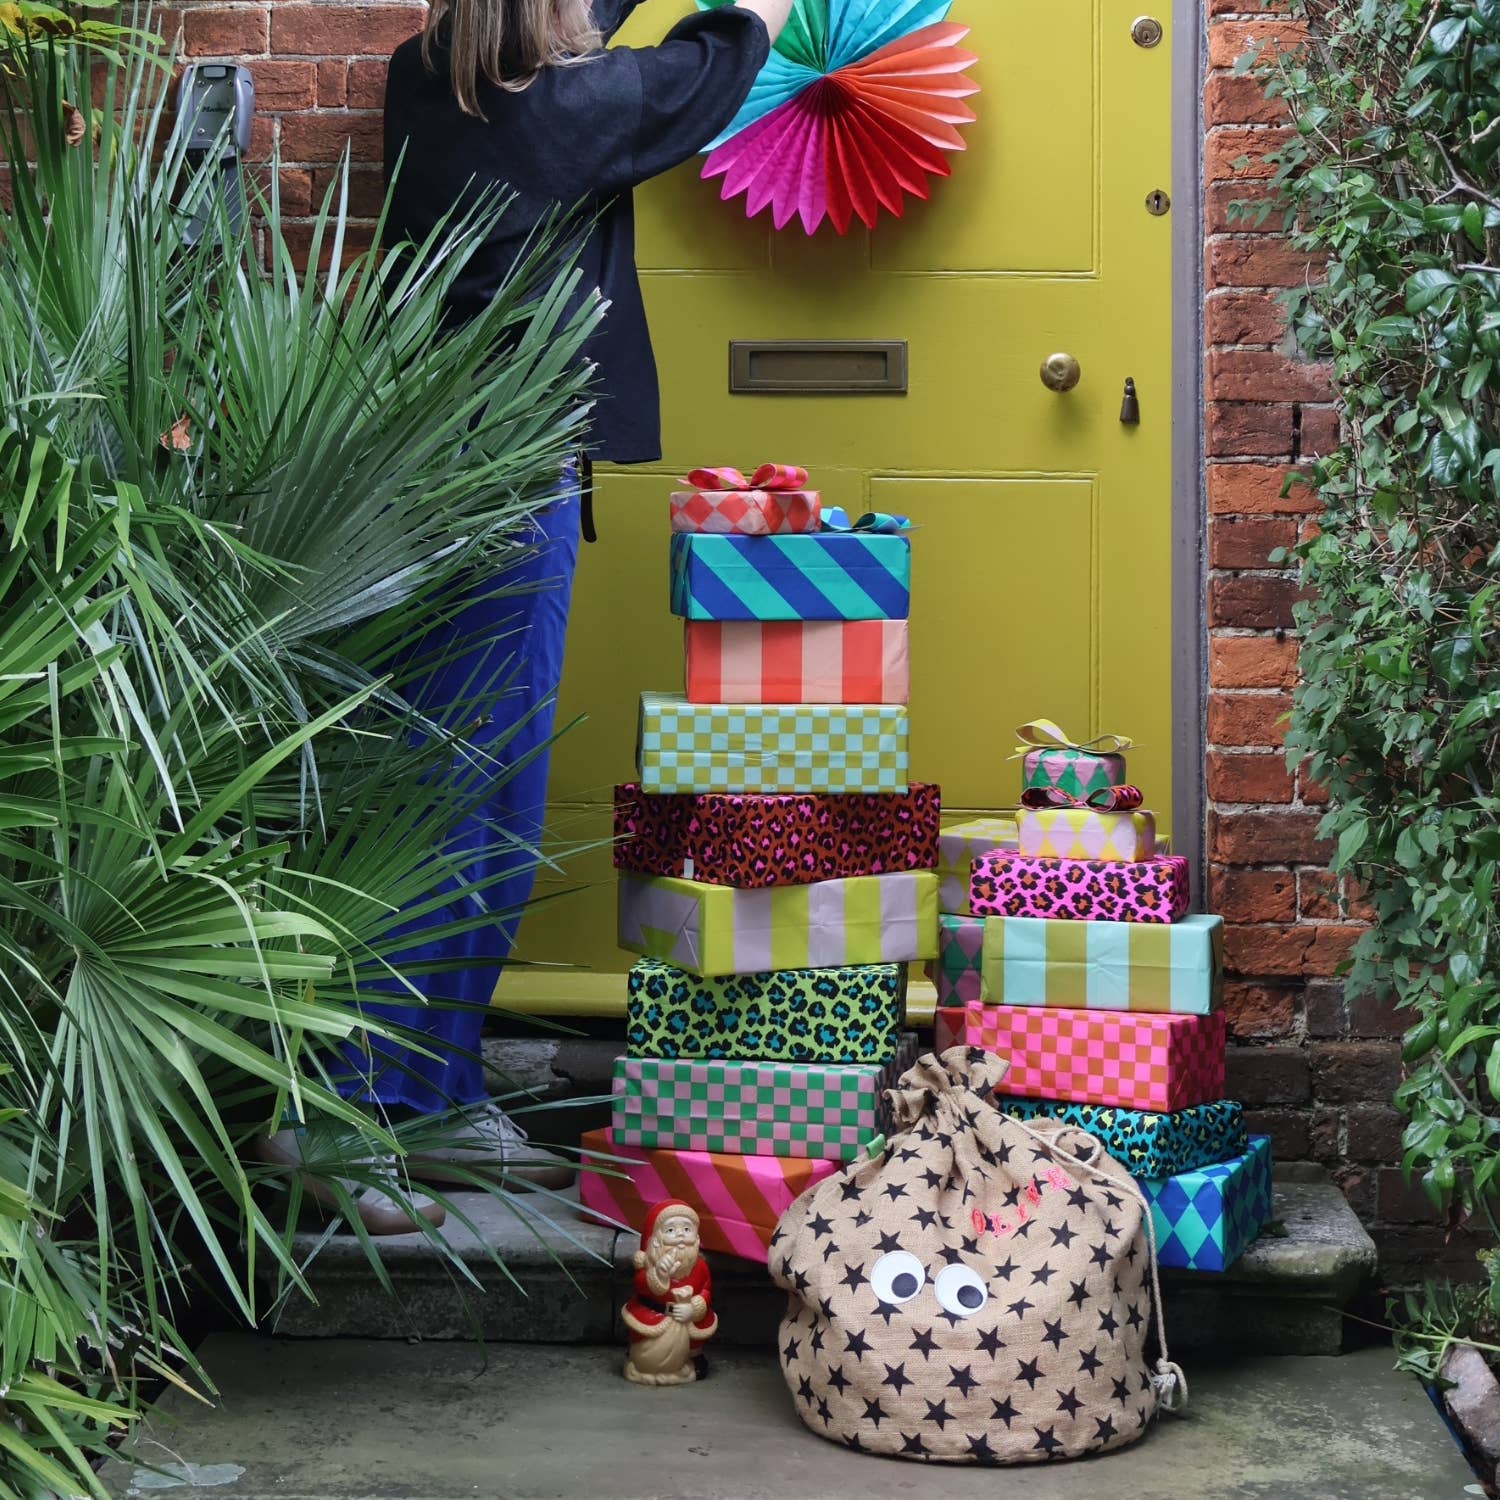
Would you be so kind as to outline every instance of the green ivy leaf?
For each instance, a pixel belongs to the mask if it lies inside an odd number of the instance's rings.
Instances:
[[[1341,869],[1346,867],[1365,845],[1369,834],[1369,823],[1363,819],[1344,828],[1338,839],[1334,862],[1335,868]]]
[[[1450,17],[1439,22],[1433,26],[1429,35],[1429,44],[1432,50],[1440,56],[1446,56],[1454,50],[1462,39],[1468,23],[1464,17]]]
[[[1407,279],[1405,291],[1405,305],[1408,313],[1419,313],[1430,307],[1440,298],[1452,292],[1461,283],[1454,273],[1438,268],[1427,268],[1416,272]]]
[[[1473,633],[1466,630],[1438,642],[1431,654],[1434,671],[1445,686],[1455,690],[1468,680],[1475,655],[1476,645]]]

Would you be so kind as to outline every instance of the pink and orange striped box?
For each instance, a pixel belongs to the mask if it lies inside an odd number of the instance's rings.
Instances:
[[[1000,1090],[1013,1096],[1172,1112],[1224,1097],[1226,1028],[1223,1012],[1206,1015],[1099,1011],[1061,1007],[970,1004],[936,1011],[935,1042],[938,1051],[957,1045],[979,1047],[1006,1060],[1009,1065]]]
[[[839,1162],[823,1159],[730,1155],[697,1150],[667,1149],[648,1150],[615,1144],[610,1130],[600,1129],[583,1134],[579,1189],[580,1203],[587,1213],[639,1229],[649,1206],[666,1198],[679,1198],[699,1211],[702,1247],[763,1264],[779,1217],[802,1192],[842,1169]],[[606,1156],[624,1159],[608,1163],[599,1159]]]
[[[909,659],[908,622],[902,618],[846,621],[690,621],[686,623],[686,698],[692,703],[757,703],[906,704],[909,699]]]

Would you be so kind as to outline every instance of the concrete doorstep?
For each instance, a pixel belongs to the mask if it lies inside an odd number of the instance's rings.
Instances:
[[[1183,1417],[1162,1417],[1139,1444],[1099,1459],[1018,1469],[934,1468],[849,1453],[802,1428],[772,1355],[733,1348],[711,1353],[708,1379],[676,1390],[639,1388],[621,1379],[619,1348],[331,1341],[308,1344],[221,1334],[198,1351],[222,1393],[211,1411],[172,1392],[102,1478],[118,1500],[211,1493],[227,1500],[684,1500],[908,1500],[941,1494],[944,1500],[1076,1500],[1117,1494],[1135,1500],[1460,1500],[1481,1491],[1420,1386],[1392,1370],[1389,1351],[1373,1349],[1340,1358],[1258,1359],[1188,1365],[1193,1397]],[[168,1466],[172,1479],[142,1466]]]

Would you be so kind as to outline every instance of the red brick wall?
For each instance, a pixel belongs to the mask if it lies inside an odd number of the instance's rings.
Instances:
[[[1316,839],[1320,789],[1284,767],[1279,720],[1289,707],[1298,653],[1291,627],[1294,576],[1268,557],[1297,539],[1316,506],[1304,490],[1281,497],[1283,477],[1295,459],[1313,456],[1337,441],[1337,421],[1325,370],[1288,357],[1276,293],[1311,274],[1273,219],[1255,231],[1229,222],[1228,203],[1264,190],[1262,154],[1282,137],[1281,115],[1251,80],[1232,76],[1232,63],[1251,41],[1291,32],[1261,10],[1237,14],[1235,0],[1206,0],[1209,69],[1205,82],[1205,260],[1209,691],[1206,745],[1208,896],[1228,922],[1229,1014],[1236,1042],[1231,1059],[1231,1092],[1249,1104],[1255,1127],[1271,1132],[1280,1158],[1327,1164],[1382,1243],[1390,1273],[1406,1280],[1437,1247],[1437,1234],[1424,1199],[1405,1190],[1397,1170],[1399,1126],[1389,1098],[1399,1075],[1399,1019],[1363,998],[1347,998],[1334,971],[1357,935],[1358,905],[1325,868],[1329,848]],[[422,7],[399,0],[195,4],[184,9],[185,49],[190,55],[248,60],[255,75],[260,113],[257,150],[281,143],[283,207],[304,218],[328,184],[346,138],[354,141],[356,208],[367,219],[377,210],[383,58],[421,23]]]

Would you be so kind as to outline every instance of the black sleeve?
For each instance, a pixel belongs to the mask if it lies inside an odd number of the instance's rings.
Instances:
[[[767,28],[759,16],[734,4],[684,18],[656,48],[624,49],[634,61],[639,74],[641,108],[629,161],[621,164],[627,176],[614,187],[631,187],[690,159],[730,123],[743,104],[771,49]]]
[[[594,22],[606,42],[612,38],[643,0],[592,0],[591,9]]]

